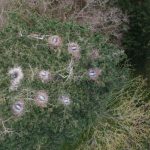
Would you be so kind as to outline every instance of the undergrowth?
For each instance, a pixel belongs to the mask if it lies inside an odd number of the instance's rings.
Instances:
[[[0,63],[0,99],[1,131],[0,144],[2,150],[11,149],[47,149],[51,148],[52,150],[67,149],[75,149],[82,139],[82,135],[87,131],[88,127],[94,123],[97,116],[102,116],[104,111],[107,109],[107,100],[106,98],[112,90],[118,90],[125,82],[128,77],[128,68],[119,65],[119,62],[127,58],[122,50],[117,49],[114,45],[107,43],[107,38],[99,34],[91,32],[88,28],[80,26],[70,22],[68,23],[63,23],[54,20],[50,20],[45,17],[41,17],[37,13],[19,9],[9,14],[9,24],[0,33],[1,42],[0,43],[0,52],[1,56]],[[24,75],[20,86],[17,91],[10,91],[10,78],[8,75],[8,69],[20,66]],[[48,94],[48,102],[47,107],[41,108],[36,105],[34,101],[36,93],[42,90],[46,91]],[[67,45],[71,42],[75,42],[79,44],[81,52],[81,59],[76,59],[67,52]],[[13,115],[11,108],[19,99],[25,103],[25,111],[22,116],[18,117]],[[38,79],[36,74],[43,69],[48,70],[52,73],[53,79],[48,83],[43,83]],[[59,35],[62,39],[63,43],[62,47],[55,48],[50,46],[48,43],[48,37],[53,35]],[[101,72],[100,76],[95,80],[91,80],[88,75],[88,70],[91,68],[99,68]],[[69,106],[65,106],[59,103],[59,97],[64,94],[68,95],[71,101]],[[94,48],[99,54],[99,59],[94,59],[90,56]]]
[[[79,146],[78,150],[122,150],[126,149],[135,150],[147,150],[149,149],[150,127],[149,129],[150,121],[150,115],[149,117],[150,111],[150,93],[146,90],[145,89],[145,81],[138,77],[126,83],[126,85],[118,92],[114,93],[107,98],[110,99],[110,100],[108,104],[108,110],[104,113],[103,117],[99,116],[97,120],[93,126],[88,130],[88,134],[85,135],[89,137]]]
[[[109,43],[107,38],[100,34],[91,32],[87,27],[83,27],[72,22],[61,23],[59,20],[50,19],[46,16],[42,16],[38,13],[29,9],[24,8],[24,5],[19,5],[20,7],[8,15],[9,19],[9,23],[0,33],[0,122],[0,149],[5,150],[17,150],[15,149],[36,150],[40,149],[47,150],[49,149],[54,150],[90,149],[98,150],[134,149],[142,149],[142,140],[148,139],[149,131],[148,127],[149,113],[149,103],[147,97],[148,93],[143,90],[143,80],[137,79],[129,82],[129,70],[127,66],[119,63],[126,60],[126,56],[122,50],[120,50],[113,45]],[[22,80],[16,91],[10,91],[11,80],[8,74],[12,67],[20,67],[23,73]],[[68,45],[71,41],[77,43],[80,48],[81,57],[76,59],[67,51]],[[35,101],[36,94],[42,91],[48,96],[47,107],[40,108]],[[12,111],[12,105],[19,100],[25,104],[24,113],[20,116],[15,116]],[[48,38],[54,35],[57,35],[62,38],[62,46],[55,48],[48,44]],[[47,70],[52,74],[52,79],[48,83],[41,82],[37,75],[42,70]],[[88,71],[92,68],[100,69],[99,75],[95,80],[91,80],[88,75]],[[70,103],[64,106],[59,100],[61,96],[69,97]],[[93,50],[98,53],[98,58],[92,56]]]

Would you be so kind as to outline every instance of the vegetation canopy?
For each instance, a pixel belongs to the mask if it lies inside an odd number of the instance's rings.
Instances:
[[[113,45],[107,42],[107,38],[99,34],[91,32],[88,28],[80,26],[70,22],[68,23],[62,23],[55,20],[50,20],[45,17],[41,17],[37,14],[26,10],[21,12],[17,11],[9,14],[9,24],[0,33],[0,53],[1,57],[0,62],[0,106],[1,128],[0,144],[2,150],[29,149],[47,149],[51,148],[52,150],[67,149],[73,149],[80,144],[82,140],[85,140],[84,135],[96,120],[97,116],[102,119],[108,107],[108,103],[110,102],[106,97],[114,91],[119,90],[127,80],[129,70],[118,63],[127,58],[123,51],[118,49]],[[19,116],[15,116],[11,108],[17,101],[23,101],[23,106],[22,110],[19,105],[15,107],[24,111]],[[61,38],[61,45],[51,46],[48,39],[52,36]],[[20,68],[21,76],[15,72],[11,78],[9,75],[9,70],[13,68]],[[69,53],[68,48],[68,43],[76,43],[76,48],[72,47],[72,52]],[[17,83],[14,90],[10,90],[11,83],[14,83],[14,79]],[[94,49],[99,57],[92,57],[93,53]],[[56,37],[53,42],[58,42]],[[42,73],[39,79],[39,74],[42,70]],[[78,56],[73,54],[77,52]],[[44,107],[39,107],[44,105]]]

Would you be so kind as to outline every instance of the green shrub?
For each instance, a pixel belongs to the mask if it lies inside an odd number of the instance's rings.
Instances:
[[[1,150],[32,149],[45,149],[58,150],[63,149],[67,150],[74,149],[83,140],[83,136],[87,131],[89,127],[95,122],[97,116],[102,117],[107,108],[108,101],[106,99],[113,90],[119,90],[126,81],[128,77],[128,68],[119,66],[119,62],[125,59],[126,55],[121,50],[117,49],[114,45],[107,43],[107,39],[101,35],[92,32],[87,28],[70,23],[63,23],[45,18],[27,10],[21,11],[18,10],[10,14],[9,25],[0,32],[0,104],[1,128],[1,132],[0,140]],[[24,76],[20,86],[17,91],[9,91],[10,83],[10,78],[7,71],[15,66],[21,66]],[[36,105],[34,101],[36,93],[40,90],[45,90],[48,94],[49,98],[47,107],[41,108]],[[75,60],[67,51],[67,44],[70,42],[77,42],[81,48],[81,57],[79,60]],[[25,111],[23,115],[19,117],[14,116],[10,107],[18,100],[22,100],[25,104]],[[54,48],[49,46],[47,40],[47,35],[59,35],[63,40],[63,45],[59,48]],[[53,80],[48,83],[42,83],[36,76],[37,72],[44,69],[45,70],[50,70],[53,76]],[[102,71],[98,79],[94,80],[90,80],[87,73],[90,68],[98,68]],[[60,94],[65,94],[69,95],[71,103],[67,107],[58,102]],[[93,49],[96,49],[99,55],[99,59],[94,60],[91,54]],[[36,39],[37,35],[45,35],[43,40]]]
[[[123,44],[128,56],[132,59],[132,61],[138,65],[140,65],[142,62],[144,65],[145,57],[149,54],[150,42],[149,44],[150,38],[150,1],[148,0],[126,0],[118,0],[120,7],[125,11],[127,11],[129,18],[129,29],[124,33]],[[140,64],[139,62],[140,59]]]

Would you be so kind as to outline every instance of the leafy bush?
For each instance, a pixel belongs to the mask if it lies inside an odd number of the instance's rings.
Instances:
[[[149,54],[149,50],[150,32],[150,1],[148,0],[139,1],[133,0],[118,0],[119,4],[122,8],[123,10],[128,12],[129,20],[129,28],[126,33],[125,31],[123,42],[123,44],[126,50],[127,54],[132,60],[134,63],[138,63],[139,65],[139,59],[140,61],[140,62],[144,60],[145,62],[145,56]]]
[[[0,52],[1,56],[0,63],[0,105],[1,127],[1,132],[0,140],[1,150],[32,149],[63,149],[67,150],[74,149],[82,140],[84,135],[93,124],[98,116],[103,116],[103,114],[107,109],[108,99],[106,99],[113,90],[119,90],[126,81],[128,77],[128,68],[119,66],[119,62],[125,59],[126,55],[121,50],[117,49],[114,45],[107,43],[107,39],[101,35],[92,32],[88,29],[72,23],[61,23],[57,21],[48,19],[27,10],[18,10],[8,15],[10,16],[9,25],[0,32],[1,43],[0,41]],[[22,70],[24,76],[20,77],[22,81],[17,91],[10,91],[10,78],[8,75],[8,69],[19,66]],[[49,95],[47,107],[42,108],[36,105],[35,101],[36,93],[43,90]],[[67,52],[67,44],[70,42],[76,42],[79,44],[81,51],[81,55],[80,59],[76,59]],[[14,115],[10,107],[19,100],[25,104],[25,111],[22,116],[19,117]],[[48,83],[44,83],[35,75],[43,69],[51,72],[53,79]],[[53,35],[59,35],[62,39],[62,47],[54,48],[48,44],[48,38]],[[91,80],[88,75],[88,70],[91,68],[100,68],[100,75],[95,80]],[[65,94],[70,98],[70,105],[65,106],[65,105],[59,103],[59,97]],[[98,59],[95,59],[92,54],[95,49],[98,54]]]

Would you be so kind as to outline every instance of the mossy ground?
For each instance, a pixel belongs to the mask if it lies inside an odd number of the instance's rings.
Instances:
[[[101,35],[92,32],[87,28],[71,23],[62,23],[42,17],[35,13],[26,11],[22,12],[17,12],[17,11],[10,14],[9,25],[0,32],[0,52],[1,56],[0,63],[0,112],[2,124],[1,139],[1,150],[12,149],[50,149],[55,150],[63,149],[67,150],[74,149],[79,144],[82,139],[82,136],[94,122],[97,117],[97,115],[102,117],[107,107],[107,102],[105,98],[112,90],[116,90],[120,88],[126,80],[128,73],[128,68],[119,68],[118,63],[127,57],[123,53],[114,46],[107,43],[107,39]],[[21,66],[24,74],[24,79],[18,91],[14,92],[9,92],[10,79],[7,73],[9,68],[14,67],[15,66]],[[49,46],[47,42],[47,37],[43,40],[37,40],[28,36],[33,33],[44,35],[58,35],[62,37],[63,41],[63,45],[61,48],[55,49]],[[37,90],[44,90],[48,92],[49,98],[49,102],[47,108],[42,109],[36,106],[33,100]],[[25,102],[25,112],[23,116],[19,118],[15,118],[12,113],[10,108],[13,103],[22,98]],[[70,41],[79,43],[81,50],[81,59],[75,62],[67,50],[67,43],[72,42]],[[36,78],[36,72],[44,69],[52,71],[54,78],[50,83],[45,84]],[[87,70],[92,67],[99,67],[102,71],[102,75],[96,82],[89,79],[87,75]],[[66,93],[70,95],[71,103],[69,106],[64,106],[58,103],[59,95]],[[89,58],[89,54],[94,48],[98,49],[101,59],[95,60],[94,61]],[[10,128],[11,132],[7,133],[6,128]],[[70,75],[70,66],[74,73]]]

